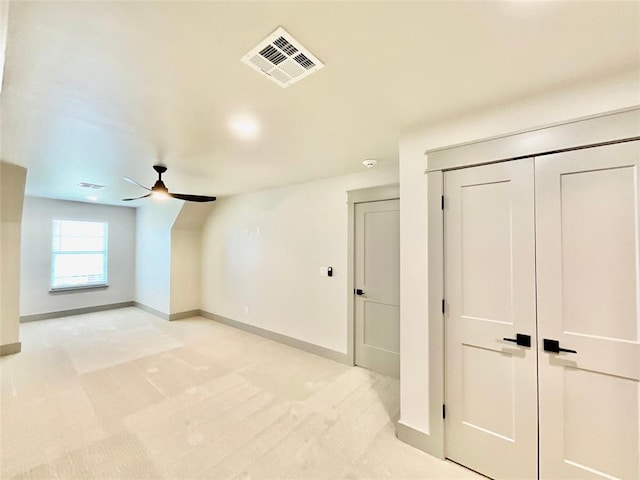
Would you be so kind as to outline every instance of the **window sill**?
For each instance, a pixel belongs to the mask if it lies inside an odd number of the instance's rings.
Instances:
[[[52,293],[62,292],[66,292],[80,290],[101,289],[108,288],[109,284],[92,284],[90,285],[84,285],[74,286],[60,287],[50,288],[49,292]]]

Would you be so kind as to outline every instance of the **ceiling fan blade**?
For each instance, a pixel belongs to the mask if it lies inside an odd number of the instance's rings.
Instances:
[[[143,185],[129,177],[125,176],[124,179],[125,180],[131,183],[147,190],[151,191],[151,189]]]
[[[178,199],[187,201],[198,202],[208,202],[215,201],[217,197],[208,196],[194,195],[174,193],[168,193],[169,196]]]
[[[152,194],[150,193],[151,194],[144,195],[140,197],[132,198],[127,198],[121,200],[123,201],[131,201],[140,199],[148,197]]]

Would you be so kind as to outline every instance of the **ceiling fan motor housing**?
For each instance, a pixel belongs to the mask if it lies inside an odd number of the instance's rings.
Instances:
[[[159,178],[155,183],[151,190],[154,192],[159,192],[168,193],[168,189],[163,182],[161,178],[163,173],[167,172],[167,167],[163,165],[154,165],[153,168],[158,174]]]
[[[161,191],[167,193],[168,193],[168,189],[165,185],[163,181],[159,180],[157,180],[153,186],[151,190],[155,192]]]

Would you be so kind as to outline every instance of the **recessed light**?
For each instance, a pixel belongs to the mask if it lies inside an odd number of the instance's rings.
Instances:
[[[245,140],[250,140],[255,138],[259,135],[260,131],[260,127],[256,119],[252,117],[248,116],[240,116],[232,119],[230,126],[231,129],[236,135],[238,137]]]
[[[371,168],[377,165],[377,160],[373,159],[366,159],[361,163],[364,163],[362,164],[368,168]]]
[[[98,201],[98,197],[93,195],[90,195],[85,197],[86,199],[92,202],[96,202]]]

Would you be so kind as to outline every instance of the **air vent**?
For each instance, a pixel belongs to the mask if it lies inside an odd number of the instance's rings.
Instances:
[[[106,186],[105,185],[101,185],[84,182],[82,182],[78,184],[78,187],[96,190],[100,190],[106,188]]]
[[[305,48],[281,27],[280,27],[254,48],[241,59],[243,63],[260,72],[279,85],[284,88],[310,75],[325,65]]]

